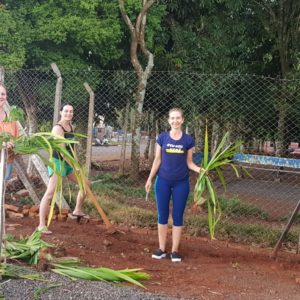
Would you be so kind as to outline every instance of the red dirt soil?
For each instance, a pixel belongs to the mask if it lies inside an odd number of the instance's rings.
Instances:
[[[73,221],[63,222],[52,221],[51,228],[54,234],[42,237],[46,240],[57,245],[55,256],[73,256],[78,257],[90,266],[102,266],[117,269],[141,267],[151,275],[151,280],[144,283],[149,292],[190,299],[300,299],[300,257],[295,254],[280,251],[277,260],[269,259],[272,249],[261,249],[250,246],[242,245],[215,240],[211,241],[207,238],[192,237],[184,236],[182,242],[181,249],[184,259],[182,263],[172,263],[168,258],[159,261],[151,259],[151,253],[157,246],[157,234],[155,230],[133,228],[117,227],[118,231],[113,234],[108,234],[104,225],[80,224]],[[37,219],[26,218],[18,220],[7,219],[7,232],[16,236],[32,233],[37,224]],[[17,223],[22,226],[12,225]]]

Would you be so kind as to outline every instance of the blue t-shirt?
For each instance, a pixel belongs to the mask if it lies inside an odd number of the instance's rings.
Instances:
[[[158,137],[156,142],[162,147],[162,153],[161,164],[158,172],[158,176],[170,180],[182,180],[188,178],[189,174],[187,163],[187,151],[195,146],[195,143],[192,137],[188,134],[183,133],[181,138],[179,140],[175,140],[171,138],[169,132],[162,132]]]

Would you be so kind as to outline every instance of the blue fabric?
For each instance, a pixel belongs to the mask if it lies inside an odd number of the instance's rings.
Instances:
[[[183,226],[183,217],[190,189],[189,179],[187,178],[183,180],[168,180],[157,176],[154,187],[155,191],[156,198],[156,202],[158,213],[158,223],[163,225],[168,223],[170,199],[172,198],[173,209],[172,210],[173,226]]]
[[[8,163],[7,165],[6,163],[5,175],[4,180],[6,181],[10,180],[12,176],[13,164],[14,163]]]
[[[204,153],[202,152],[195,152],[197,153],[193,153],[192,159],[195,164],[200,165],[202,162],[204,158]],[[209,152],[208,157],[208,162],[211,158],[211,155]]]
[[[157,139],[157,143],[162,147],[162,153],[161,164],[158,173],[159,177],[170,180],[182,180],[188,178],[189,174],[187,163],[187,151],[195,146],[195,143],[193,139],[190,135],[183,133],[180,140],[175,140],[171,138],[169,132],[164,132],[159,135]]]

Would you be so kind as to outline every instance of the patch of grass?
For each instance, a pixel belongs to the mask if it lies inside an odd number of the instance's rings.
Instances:
[[[191,216],[187,216],[184,223],[186,227],[185,228],[188,234],[195,236],[202,236],[207,235],[209,234],[208,227],[207,217],[196,215],[189,215]]]
[[[226,216],[231,218],[238,217],[251,217],[256,218],[262,220],[268,220],[268,213],[263,210],[252,204],[242,202],[237,198],[233,198],[229,199],[225,198],[219,198],[219,204],[220,204],[223,216],[226,215]],[[202,206],[202,207],[206,212],[207,210],[207,202],[205,202]],[[188,200],[190,205],[194,203],[190,195]]]
[[[300,224],[300,215],[298,212],[298,215],[296,215],[294,220],[293,223],[294,224]],[[280,219],[280,221],[285,222],[287,223],[289,220],[291,216],[291,214],[290,214],[286,216],[285,216]]]
[[[225,221],[221,221],[216,228],[216,238],[222,240],[230,240],[236,242],[248,243],[249,244],[253,243],[270,247],[274,246],[278,240],[282,232],[282,228],[272,228],[265,225],[249,224],[243,224]],[[202,236],[208,236],[208,226],[206,217],[197,215],[196,215],[186,217],[186,223],[185,221],[187,233],[191,235]],[[298,234],[297,230],[291,230],[287,235],[284,242],[289,242],[296,245],[298,241]]]
[[[110,174],[101,175],[101,182],[93,183],[93,190],[102,207],[112,222],[129,226],[156,228],[157,224],[157,219],[156,212],[130,205],[130,198],[145,197],[144,188],[134,186],[127,177],[114,176]],[[224,218],[216,228],[216,238],[223,240],[229,240],[251,244],[252,243],[273,247],[281,234],[282,228],[271,228],[266,221],[264,224],[249,224],[248,220],[250,216],[252,219],[267,220],[268,216],[266,212],[252,204],[244,203],[237,198],[226,199],[221,197],[220,202],[223,212],[229,219]],[[208,236],[209,233],[206,214],[202,214],[196,215],[186,215],[185,220],[186,232],[191,235],[202,236]],[[296,231],[290,231],[284,242],[290,242],[296,246],[299,234]],[[91,215],[99,216],[92,204],[85,202],[84,210]],[[234,219],[241,217],[247,219],[248,224],[235,223]],[[189,199],[189,204],[193,204],[193,193],[191,193]],[[150,198],[154,195],[149,195]]]
[[[16,205],[18,206],[29,205],[34,205],[34,203],[32,199],[30,198],[20,198],[22,199],[18,199],[18,200],[13,202],[15,206]]]
[[[146,194],[144,187],[138,186],[133,185],[133,183],[131,179],[125,176],[114,176],[111,174],[105,174],[97,178],[102,181],[95,183],[92,187],[94,192],[120,198],[122,197],[131,198],[145,198]],[[149,196],[149,199],[155,199],[152,190]]]
[[[252,204],[246,203],[241,202],[238,198],[234,198],[230,199],[220,198],[220,203],[222,211],[222,212],[228,216],[232,217],[236,216],[255,217],[263,220],[267,220],[268,219],[268,215],[266,212]]]
[[[111,219],[116,223],[121,224],[125,224],[129,226],[147,227],[152,228],[157,226],[157,220],[156,213],[148,210],[143,209],[136,207],[125,207],[122,209],[116,210],[111,212],[110,215]]]
[[[272,229],[267,227],[263,225],[249,224],[236,224],[227,222],[221,224],[218,228],[218,233],[223,239],[232,240],[236,242],[244,242],[249,243],[262,244],[268,246],[274,246],[279,238],[281,233],[280,229]]]

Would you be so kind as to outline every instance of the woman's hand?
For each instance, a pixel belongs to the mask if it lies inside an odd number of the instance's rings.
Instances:
[[[14,144],[12,142],[8,141],[9,142],[3,142],[2,144],[4,147],[5,145],[7,149],[13,149],[14,148]]]
[[[152,185],[152,180],[148,178],[148,179],[145,185],[145,189],[148,194],[150,190]]]
[[[200,167],[200,172],[198,173],[206,173],[208,171],[204,168]]]

